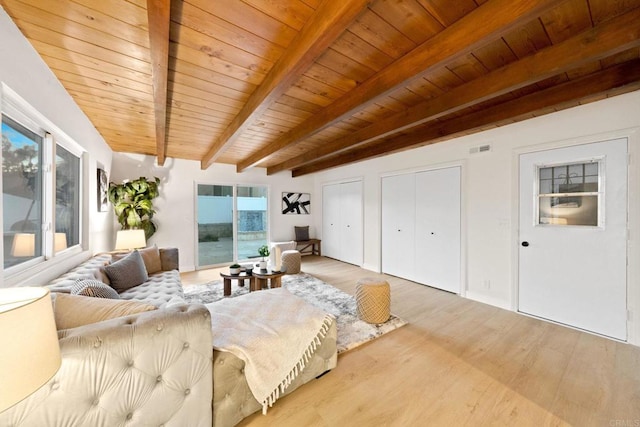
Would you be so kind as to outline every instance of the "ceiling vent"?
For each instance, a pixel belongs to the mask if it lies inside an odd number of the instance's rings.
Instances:
[[[470,148],[470,151],[469,149],[470,154],[483,153],[492,151],[491,150],[491,145],[487,144],[485,145],[483,145]]]

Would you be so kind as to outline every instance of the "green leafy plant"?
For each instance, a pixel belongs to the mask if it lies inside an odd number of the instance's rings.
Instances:
[[[241,265],[236,263],[233,264],[228,267],[230,268],[234,268],[232,269],[241,268]]]
[[[161,180],[155,176],[153,180],[149,180],[143,176],[135,180],[125,180],[120,184],[116,184],[110,181],[108,193],[109,200],[113,205],[117,219],[123,230],[132,229],[144,229],[147,241],[155,232],[158,228],[152,220],[155,213],[152,200],[159,195],[158,186]]]
[[[270,251],[267,245],[264,245],[260,247],[259,246],[258,251],[259,255],[262,256],[262,257],[264,261],[264,258],[269,256],[270,255]]]

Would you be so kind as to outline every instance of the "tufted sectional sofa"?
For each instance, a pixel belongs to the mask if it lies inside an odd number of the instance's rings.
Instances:
[[[163,309],[167,304],[184,302],[182,285],[179,270],[179,253],[177,248],[159,248],[162,271],[149,275],[148,281],[118,294],[121,299],[142,301]],[[96,255],[49,283],[48,288],[53,292],[69,293],[77,279],[96,279],[108,283],[108,278],[103,271],[104,265],[112,261],[113,254],[106,253]]]
[[[212,342],[210,313],[204,306],[196,304],[185,305],[178,267],[178,250],[174,248],[160,249],[163,271],[150,275],[149,281],[120,294],[121,299],[143,301],[160,309],[111,319],[58,331],[62,360],[61,368],[50,381],[26,399],[0,414],[0,426],[113,426],[120,425],[143,426],[212,426]],[[100,270],[111,258],[110,253],[95,256],[48,284],[53,296],[58,292],[68,293],[77,279],[100,278]]]
[[[152,274],[146,282],[119,294],[121,299],[142,301],[157,306],[155,310],[58,331],[62,360],[61,368],[54,377],[34,394],[0,414],[0,426],[88,426],[211,426],[222,427],[233,426],[249,415],[261,409],[261,404],[254,398],[244,375],[244,361],[230,353],[213,350],[211,316],[209,310],[201,304],[185,304],[178,266],[178,250],[174,248],[160,248],[162,271]],[[337,358],[337,330],[334,322],[304,369],[286,390],[285,395],[336,366]],[[112,259],[110,254],[99,254],[50,282],[48,288],[53,292],[69,293],[76,280],[89,278],[104,280],[100,269]]]

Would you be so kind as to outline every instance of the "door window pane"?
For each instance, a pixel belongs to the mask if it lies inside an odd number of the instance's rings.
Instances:
[[[234,260],[233,213],[234,204],[233,195],[233,186],[206,185],[198,184],[198,267],[231,262]]]
[[[238,194],[237,204],[238,208],[238,259],[242,260],[252,258],[259,256],[258,251],[259,247],[267,244],[267,187],[254,187],[238,186],[237,190]]]
[[[56,154],[56,199],[55,222],[54,252],[58,252],[72,246],[76,245],[80,243],[79,228],[80,230],[80,193],[79,189],[80,179],[80,159],[62,147],[57,145]]]
[[[538,224],[556,225],[598,226],[600,214],[599,170],[601,165],[596,161],[579,163],[542,167],[538,169]]]
[[[43,213],[42,202],[42,154],[43,138],[7,117],[3,116],[2,120],[3,178],[3,212],[4,228],[3,233],[4,243],[4,269],[27,261],[34,258],[42,256],[42,217]]]
[[[251,186],[232,186],[197,184],[198,203],[198,267],[214,265],[246,260],[259,257],[258,248],[267,243],[268,228],[267,205],[268,187]]]

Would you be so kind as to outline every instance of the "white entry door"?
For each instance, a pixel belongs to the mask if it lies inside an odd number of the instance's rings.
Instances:
[[[622,340],[626,340],[627,305],[626,301],[627,161],[627,139],[609,141],[525,154],[520,156],[519,281],[518,309],[522,312]]]

